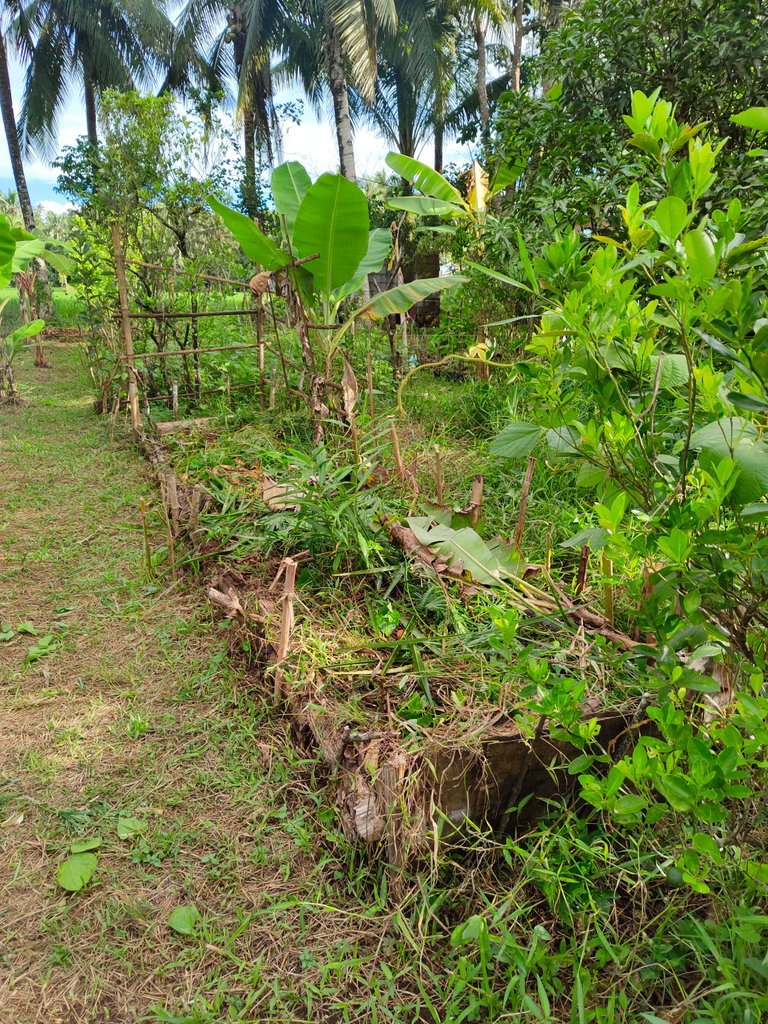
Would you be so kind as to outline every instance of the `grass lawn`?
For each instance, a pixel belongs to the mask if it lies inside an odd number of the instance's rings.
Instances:
[[[494,845],[481,835],[463,857],[402,878],[395,893],[382,866],[345,843],[333,807],[333,781],[314,759],[297,752],[284,717],[272,709],[269,687],[230,663],[228,629],[205,610],[200,583],[191,573],[178,582],[165,575],[159,502],[145,464],[120,427],[111,446],[105,424],[95,416],[86,373],[73,346],[48,348],[52,369],[34,369],[26,352],[17,369],[23,404],[0,409],[0,529],[3,588],[0,603],[0,1023],[61,1024],[102,1021],[219,1024],[226,1022],[460,1024],[466,1021],[629,1022],[740,1021],[743,1007],[766,1008],[757,987],[767,923],[745,874],[724,870],[706,899],[669,883],[655,862],[651,838],[639,833],[621,850],[606,831],[564,810],[535,832]],[[91,841],[98,865],[83,891],[69,894],[57,884],[57,872],[76,844]],[[193,905],[200,919],[188,935],[169,926],[174,908]],[[150,546],[158,555],[151,575],[145,560],[141,502],[147,504]]]

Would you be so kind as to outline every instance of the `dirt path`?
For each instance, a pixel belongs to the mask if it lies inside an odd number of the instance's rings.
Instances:
[[[175,587],[148,577],[140,528],[139,500],[155,501],[145,465],[123,438],[110,453],[105,425],[93,413],[85,373],[74,350],[56,349],[54,371],[20,367],[25,405],[0,410],[0,623],[8,623],[0,649],[0,1019],[17,1024],[158,1020],[198,1022],[279,1020],[414,1019],[376,964],[388,916],[368,905],[358,867],[344,858],[331,815],[307,784],[309,768],[296,763],[265,706],[228,668],[224,630],[207,616],[194,581]],[[96,873],[83,891],[70,896],[56,884],[56,871],[75,841],[101,838]],[[174,906],[195,903],[203,922],[191,939],[176,935],[167,925]],[[142,827],[126,839],[118,836],[119,817],[139,818]],[[354,892],[360,894],[362,906],[336,913]],[[349,962],[338,963],[340,943]],[[393,1015],[381,1016],[389,1000]]]

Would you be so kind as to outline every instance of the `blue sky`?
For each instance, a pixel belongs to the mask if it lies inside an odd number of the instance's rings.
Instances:
[[[301,125],[287,125],[284,135],[284,158],[301,160],[313,176],[324,171],[337,171],[338,165],[336,142],[329,111],[327,118],[319,121],[305,103],[305,112]],[[55,192],[56,170],[48,163],[30,156],[25,162],[28,183],[33,204],[44,203],[54,209],[64,209],[63,199]],[[386,154],[389,148],[379,136],[369,128],[360,128],[356,134],[355,146],[356,168],[359,176],[363,177],[372,175],[383,168]],[[60,120],[59,147],[70,145],[85,132],[85,116],[81,91],[74,84]],[[25,68],[16,60],[11,57],[11,80],[15,106],[18,113],[22,94]],[[4,141],[0,139],[0,187],[3,191],[15,187],[11,173],[9,157]],[[447,147],[446,160],[469,161],[469,150],[465,147]],[[277,96],[277,102],[299,98],[298,92],[290,91]],[[431,152],[427,148],[420,158],[431,163]]]

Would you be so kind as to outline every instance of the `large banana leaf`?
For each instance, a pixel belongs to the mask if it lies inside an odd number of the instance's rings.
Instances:
[[[45,249],[45,243],[42,239],[33,239],[26,241],[16,242],[12,263],[12,267],[13,273],[22,273],[26,270],[31,260],[43,253]]]
[[[278,213],[286,218],[289,240],[292,236],[297,213],[303,199],[311,185],[310,175],[299,161],[287,161],[274,169],[271,178],[271,188]]]
[[[422,162],[398,153],[390,152],[386,159],[387,165],[403,178],[409,181],[421,192],[430,197],[463,206],[463,200],[459,191],[438,172]]]
[[[447,201],[426,196],[408,196],[404,197],[395,197],[387,201],[388,208],[403,210],[424,216],[454,216],[464,213],[463,208]]]
[[[0,287],[6,287],[10,282],[13,273],[12,264],[16,244],[11,231],[10,225],[6,217],[0,215]]]
[[[61,253],[51,249],[46,246],[41,255],[46,264],[48,265],[61,275],[68,276],[74,272],[75,266],[73,260]]]
[[[470,527],[455,529],[440,523],[434,525],[431,517],[411,517],[407,521],[410,528],[420,543],[434,549],[446,558],[450,569],[458,573],[467,572],[478,582],[485,585],[499,584],[505,576],[514,575],[520,570],[510,548],[497,544],[490,546]]]
[[[306,267],[313,276],[316,288],[323,296],[330,297],[332,292],[353,278],[368,250],[369,242],[369,221],[367,200],[363,192],[352,182],[343,176],[326,173],[320,176],[307,191],[297,213],[293,234],[294,254],[304,258],[318,253],[318,258],[307,263]]]
[[[404,313],[417,303],[437,291],[445,290],[466,282],[469,279],[462,275],[448,275],[444,277],[419,279],[393,288],[374,296],[354,313],[355,317],[383,318],[388,315]]]
[[[266,270],[275,271],[290,264],[290,256],[281,250],[271,239],[264,235],[248,217],[236,211],[230,209],[213,197],[209,197],[209,204],[214,211],[219,214],[227,227],[240,245],[246,255],[253,263],[262,265]]]
[[[381,270],[390,252],[392,241],[391,233],[388,229],[378,228],[370,231],[367,253],[359,265],[353,278],[334,292],[334,301],[338,302],[361,288],[364,280],[367,275]]]

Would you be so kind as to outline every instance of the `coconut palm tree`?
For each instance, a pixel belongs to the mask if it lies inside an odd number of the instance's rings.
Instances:
[[[399,50],[399,58],[393,62],[414,81],[417,94],[436,66],[436,42],[430,17],[434,0],[292,0],[280,17],[267,17],[266,12],[276,8],[275,0],[252,0],[248,47],[271,45],[283,58],[275,71],[278,78],[298,80],[313,105],[319,108],[327,96],[331,98],[341,173],[352,180],[356,178],[353,139],[353,117],[375,106],[380,72],[385,66],[384,49]],[[384,96],[393,97],[394,71],[390,68],[389,81],[379,91],[382,110],[385,103]],[[265,25],[270,27],[271,35],[265,34]],[[401,101],[406,96],[401,87]]]
[[[14,38],[10,30],[12,21],[19,14],[19,8],[15,0],[6,0],[0,7],[0,108],[18,200],[25,228],[30,231],[35,229],[35,218],[25,174],[9,73],[7,39],[14,43]]]
[[[149,83],[169,48],[173,27],[165,12],[165,0],[15,0],[20,9],[16,24],[20,53],[28,62],[20,122],[23,148],[47,152],[55,148],[58,119],[73,81],[79,80],[83,90],[88,140],[95,146],[98,142],[97,111],[99,94],[108,89],[127,91]]]
[[[459,70],[456,65],[457,39],[456,24],[446,3],[442,1],[425,3],[419,14],[422,30],[428,34],[429,43],[426,57],[417,50],[421,39],[411,31],[407,16],[413,16],[413,0],[396,0],[398,13],[397,28],[380,33],[378,51],[378,74],[373,103],[368,107],[356,93],[356,112],[375,126],[388,142],[402,154],[415,157],[430,135],[434,135],[436,167],[441,164],[446,112]]]
[[[229,92],[234,98],[242,127],[245,170],[243,196],[249,216],[256,216],[256,159],[258,150],[271,162],[279,146],[279,126],[274,105],[269,46],[248,44],[250,26],[254,15],[254,0],[188,0],[178,18],[172,46],[173,52],[167,87],[183,90],[194,80],[203,81],[211,89]],[[282,14],[279,5],[275,4],[262,11],[273,20]],[[261,39],[271,38],[274,28],[262,26]]]

